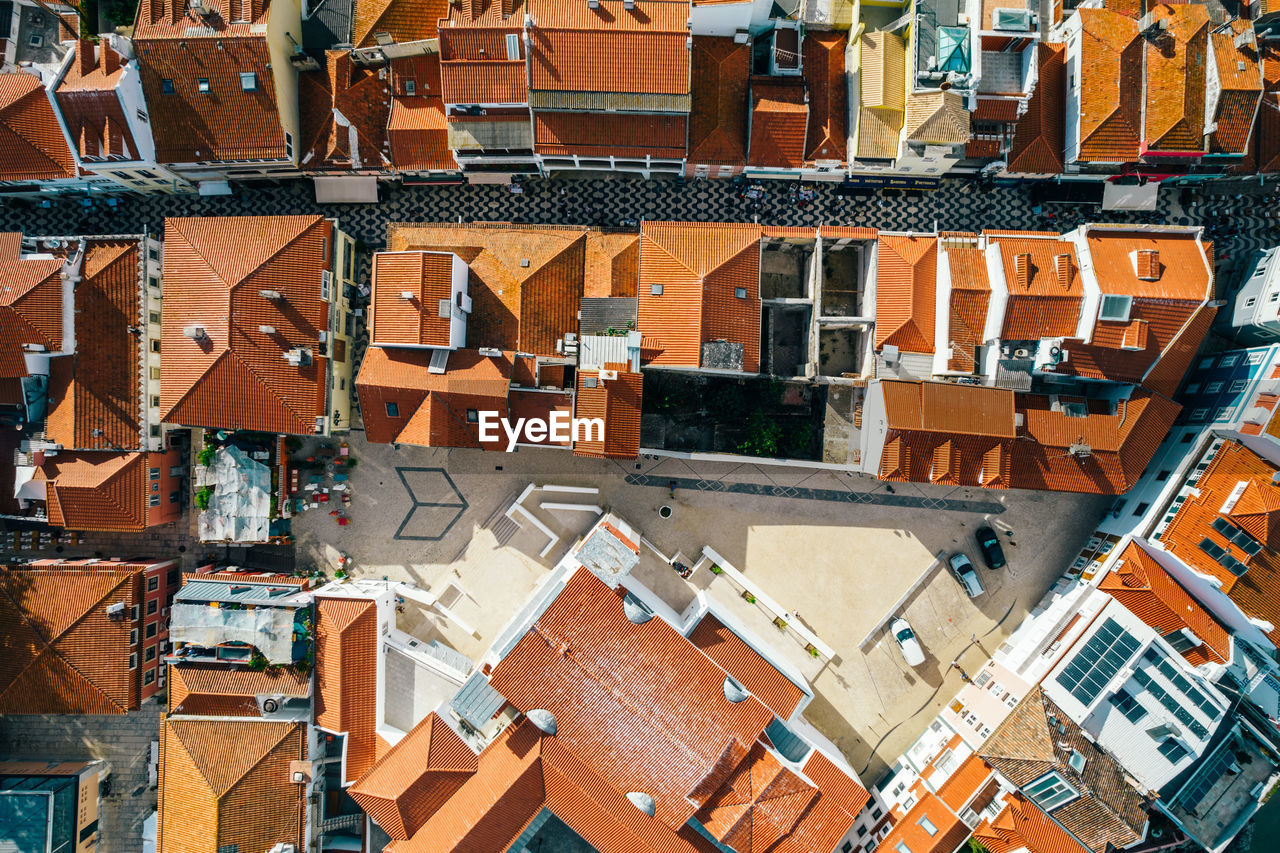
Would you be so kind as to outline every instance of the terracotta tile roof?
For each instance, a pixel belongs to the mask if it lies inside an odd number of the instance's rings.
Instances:
[[[307,72],[299,75],[299,95],[301,106],[301,165],[305,170],[386,168],[391,165],[387,131],[391,105],[391,89],[376,70],[353,63],[350,51],[326,50],[326,73]],[[343,121],[337,121],[334,114],[341,114]]]
[[[639,237],[634,230],[612,232],[591,230],[587,232],[585,258],[584,297],[613,297],[636,298],[639,269]]]
[[[1019,792],[1013,792],[1006,799],[1006,806],[993,821],[984,819],[973,832],[973,838],[991,853],[1017,853],[1026,849],[1038,853],[1085,853],[1088,849]]]
[[[958,814],[985,786],[992,775],[992,768],[979,756],[973,753],[937,788],[937,795],[945,805]]]
[[[970,140],[970,115],[964,106],[963,98],[955,91],[942,91],[924,94],[912,92],[906,96],[906,108],[905,129],[907,138],[914,141],[938,144],[961,144]]]
[[[834,160],[844,163],[847,159],[847,96],[848,84],[845,71],[845,50],[848,36],[840,31],[823,32],[813,31],[805,34],[803,44],[803,71],[809,98],[809,123],[806,139],[806,161]]]
[[[976,353],[983,340],[984,329],[990,296],[990,288],[983,249],[958,247],[947,249],[944,255],[950,267],[951,285],[948,335],[951,352],[948,362],[948,369],[974,373],[977,367]]]
[[[905,115],[906,83],[906,50],[904,40],[896,34],[885,32],[865,32],[859,39],[860,61],[860,88],[861,94],[856,155],[860,159],[892,159],[898,155],[899,138]]]
[[[625,9],[623,0],[602,0],[595,9],[584,3],[534,0],[529,7],[536,25],[530,30],[530,89],[540,91],[683,95],[690,93],[690,52],[686,45],[690,7],[686,0],[637,0],[634,9]]]
[[[410,250],[447,251],[456,253],[470,266],[469,294],[473,301],[473,311],[468,320],[467,337],[468,345],[554,356],[556,343],[565,333],[578,331],[577,316],[583,294],[585,257],[588,229],[571,226],[535,226],[494,223],[465,225],[398,225],[391,230],[388,248],[395,251]]]
[[[1003,238],[998,241],[1008,294],[1002,337],[1008,340],[1037,340],[1047,337],[1062,337],[1074,335],[1077,329],[1083,296],[1083,289],[1074,244],[1064,240]]]
[[[142,603],[142,565],[101,563],[91,566],[12,567],[0,569],[0,617],[5,627],[5,654],[0,657],[0,714],[122,714],[139,707],[139,670],[129,668],[129,655],[139,650],[129,636],[134,623],[113,621],[107,618],[106,606],[122,601],[128,608]]]
[[[356,383],[368,441],[382,443],[392,442],[435,447],[468,447],[500,450],[505,448],[505,439],[497,443],[480,443],[479,423],[468,421],[468,410],[496,410],[503,419],[507,414],[507,396],[512,366],[510,355],[488,358],[469,348],[450,353],[445,374],[430,373],[431,352],[427,350],[372,347],[366,353]]]
[[[447,19],[450,26],[465,26],[469,25],[490,26],[509,22],[518,30],[524,14],[524,0],[466,0],[448,6]]]
[[[1025,174],[1059,174],[1063,171],[1065,138],[1064,115],[1066,100],[1066,45],[1041,43],[1038,47],[1038,80],[1022,117],[1017,119],[1006,171]]]
[[[1136,542],[1131,542],[1098,586],[1163,636],[1187,628],[1201,640],[1200,644],[1183,652],[1184,657],[1194,666],[1210,663],[1223,664],[1231,659],[1231,634],[1159,564],[1156,558]],[[1251,518],[1244,518],[1240,526],[1248,530]],[[1276,502],[1275,512],[1280,515],[1280,502]],[[1280,534],[1280,523],[1276,523],[1276,532]],[[1275,489],[1269,485],[1258,488]],[[1274,544],[1280,545],[1280,535]],[[1262,513],[1263,519],[1271,514]],[[1265,533],[1261,541],[1267,541]]]
[[[1197,572],[1218,579],[1222,589],[1249,617],[1280,626],[1280,554],[1270,541],[1274,531],[1275,486],[1269,485],[1277,467],[1235,441],[1227,441],[1218,451],[1195,485],[1199,492],[1188,496],[1161,537],[1161,545]],[[1246,504],[1223,519],[1253,535],[1265,535],[1264,547],[1251,557],[1226,539],[1211,524],[1224,515],[1219,511],[1239,484],[1253,482],[1257,485],[1245,489],[1253,493],[1246,499],[1243,494],[1237,502]],[[1206,538],[1249,567],[1246,575],[1239,577],[1224,567],[1198,546]],[[1280,639],[1280,627],[1275,627],[1267,634],[1275,641]]]
[[[409,838],[476,773],[478,766],[477,756],[445,722],[439,715],[433,712],[420,721],[394,748],[386,754],[347,792],[391,838],[404,840]]]
[[[107,451],[64,452],[46,458],[34,477],[36,481],[45,481],[47,516],[51,525],[72,530],[138,532],[147,528],[148,476],[148,454]]]
[[[162,357],[166,365],[161,384],[161,416],[166,422],[195,426],[301,434],[314,433],[316,416],[327,415],[327,358],[320,353],[318,331],[329,328],[329,305],[319,298],[321,271],[329,269],[334,236],[331,223],[317,215],[308,216],[168,218],[165,222],[165,310],[163,314]],[[312,349],[311,364],[294,368],[283,356],[288,350],[300,347]],[[198,340],[183,333],[193,325],[204,329]],[[281,293],[278,303],[261,296],[262,289]]]
[[[913,853],[954,853],[969,835],[969,829],[939,798],[929,791],[924,791],[919,800],[892,829],[878,846],[887,851],[895,851],[901,842]],[[936,830],[931,834],[921,825],[921,821],[927,819]]]
[[[696,164],[741,166],[746,165],[748,82],[750,72],[751,50],[749,45],[736,43],[729,37],[694,36],[692,56],[692,105],[689,119],[688,162]]]
[[[536,418],[545,420],[549,423],[553,414],[559,412],[566,416],[572,416],[574,396],[569,393],[556,393],[540,391],[512,389],[507,395],[508,417],[513,421],[521,419]],[[550,434],[538,441],[531,441],[526,432],[521,439],[522,443],[566,447],[571,446],[571,438],[563,440],[554,440]]]
[[[875,347],[879,350],[888,345],[897,346],[900,350],[921,353],[934,353],[934,334],[936,309],[937,241],[935,237],[890,235],[879,236],[877,258]]]
[[[995,488],[1026,488],[1110,494],[1123,494],[1137,482],[1180,409],[1166,398],[1139,390],[1110,413],[1105,404],[1089,405],[1088,415],[1078,418],[1053,409],[1049,397],[978,386],[882,381],[888,430],[878,472],[882,480],[944,483]],[[1022,417],[1023,426],[1016,426],[1015,412]]]
[[[1080,145],[1078,160],[1121,163],[1136,160],[1138,156],[1142,121],[1142,101],[1135,95],[1142,90],[1144,40],[1139,36],[1136,19],[1109,10],[1084,8],[1078,10],[1082,28],[1079,73],[1082,80],[1092,81],[1081,89]]]
[[[627,372],[624,365],[618,365],[617,379],[601,379],[598,371],[578,371],[575,416],[579,418],[601,418],[605,422],[603,440],[580,440],[574,444],[574,455],[604,458],[636,459],[639,450],[640,439],[641,405],[643,383],[642,374]],[[595,379],[594,387],[588,384],[589,379]]]
[[[620,115],[615,113],[549,112],[539,110],[534,115],[535,152],[545,155],[576,155],[588,157],[649,157],[681,160],[685,155],[688,122],[684,115]]]
[[[440,70],[443,102],[450,104],[522,104],[528,102],[527,66],[522,31],[518,26],[478,26],[465,24],[445,26],[440,31]],[[519,59],[508,59],[507,36],[513,34],[519,37]]]
[[[375,34],[384,32],[390,34],[395,42],[409,42],[436,38],[438,21],[447,14],[449,5],[447,0],[355,0],[352,41],[356,47],[368,47],[376,44]]]
[[[1216,123],[1216,128],[1210,136],[1210,150],[1215,152],[1244,154],[1248,152],[1253,127],[1263,89],[1262,69],[1256,40],[1251,44],[1245,44],[1238,48],[1234,46],[1234,39],[1252,28],[1247,20],[1230,21],[1227,30],[1210,33],[1211,48],[1221,88],[1215,113],[1206,120]]]
[[[689,635],[689,641],[699,648],[782,720],[789,720],[805,693],[734,632],[713,615],[707,613]]]
[[[1021,788],[1038,779],[1051,770],[1055,771],[1081,795],[1054,810],[1050,816],[1094,853],[1123,848],[1144,839],[1147,822],[1146,805],[1143,797],[1126,782],[1124,769],[1086,737],[1079,727],[1036,686],[1023,699],[980,748],[979,754],[1008,780]],[[1074,749],[1087,757],[1083,773],[1076,772],[1067,762]]]
[[[343,782],[358,780],[374,765],[378,748],[375,730],[378,716],[376,673],[379,639],[376,606],[371,600],[316,597],[315,680],[315,724],[328,732],[346,735]]]
[[[392,64],[395,87],[387,130],[391,149],[391,157],[396,167],[403,171],[455,171],[459,168],[449,149],[448,129],[441,92],[440,61],[437,53],[396,60]],[[404,83],[407,79],[414,79],[416,94],[412,96],[406,94]]]
[[[556,742],[592,766],[615,790],[646,792],[657,801],[657,819],[674,828],[684,824],[725,778],[708,777],[727,750],[738,750],[730,769],[740,763],[773,715],[753,697],[736,704],[725,701],[723,691],[724,672],[660,618],[634,625],[623,614],[621,597],[585,570],[571,577],[566,588],[494,670],[489,681],[498,692],[519,709],[545,708],[557,718]],[[700,798],[690,793],[706,789]]]
[[[289,774],[291,762],[305,759],[307,750],[303,724],[242,720],[164,719],[161,724],[159,792],[157,812],[157,850],[161,853],[216,853],[228,849],[267,851],[281,842],[302,847],[305,801]]]
[[[83,161],[98,161],[113,158],[127,160],[141,159],[141,155],[125,115],[123,105],[116,88],[125,73],[122,56],[104,44],[98,47],[86,39],[81,39],[74,50],[74,56],[63,79],[55,89],[55,97],[68,131]]]
[[[638,329],[646,336],[653,336],[653,347],[660,350],[651,361],[659,365],[700,367],[702,343],[723,339],[743,346],[743,372],[753,373],[759,369],[761,303],[759,295],[759,226],[745,224],[645,221],[641,229]],[[661,295],[651,293],[653,285],[662,285]],[[734,291],[745,288],[746,298],[738,298]]]
[[[24,355],[24,345],[39,344],[52,353],[61,352],[63,343],[63,327],[62,318],[63,290],[60,275],[65,261],[59,257],[23,258],[21,252],[22,233],[0,233],[0,295],[0,377],[20,378],[28,375]]]
[[[439,316],[439,302],[452,300],[452,279],[453,255],[446,253],[413,251],[409,252],[379,252],[374,254],[372,269],[372,293],[370,313],[370,343],[376,346],[394,345],[449,347],[451,334],[451,318]],[[413,293],[412,299],[402,298],[404,293]]]
[[[1145,63],[1146,74],[1143,145],[1144,150],[1171,152],[1199,152],[1204,150],[1204,125],[1206,66],[1208,46],[1209,16],[1203,5],[1179,3],[1172,5],[1157,5],[1150,11],[1155,21],[1170,21],[1155,41],[1147,40]]]
[[[799,168],[804,165],[809,117],[809,107],[804,82],[798,78],[753,77],[750,82],[751,97],[750,136],[748,152],[748,163],[753,166],[787,168]]]
[[[0,149],[3,153],[0,180],[15,181],[52,180],[75,177],[77,173],[75,162],[39,77],[21,72],[0,74]]]
[[[743,762],[736,767],[723,784],[698,811],[697,820],[721,843],[741,853],[764,853],[789,832],[819,793],[816,788],[793,771],[781,764],[772,752],[757,741]]]
[[[80,282],[74,290],[76,354],[52,360],[49,394],[50,405],[45,426],[46,437],[70,449],[137,449],[144,446],[141,421],[144,402],[138,381],[141,357],[139,339],[129,331],[146,320],[140,317],[139,276],[139,245],[137,240],[92,240],[86,246]]]
[[[1280,48],[1272,46],[1266,42],[1262,42],[1263,87],[1264,93],[1259,110],[1254,144],[1258,172],[1280,172]]]
[[[980,97],[971,118],[975,121],[1011,123],[1018,119],[1018,101],[1010,98],[1002,97]]]
[[[267,23],[270,8],[260,0],[253,0],[249,9],[232,0],[211,0],[216,13],[203,19],[204,26],[213,31],[211,35],[188,35],[186,7],[171,0],[142,0],[133,37],[159,162],[166,163],[189,163],[209,161],[257,159],[279,160],[287,158],[267,40],[254,26]],[[256,73],[255,91],[243,90],[241,72]],[[200,92],[199,80],[207,81],[208,93]],[[166,79],[175,91],[165,93]]]
[[[168,715],[205,716],[261,716],[256,697],[263,694],[305,697],[310,695],[310,678],[291,667],[267,671],[255,671],[241,666],[181,662],[168,666]]]

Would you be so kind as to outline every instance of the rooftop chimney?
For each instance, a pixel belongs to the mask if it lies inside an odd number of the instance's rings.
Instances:
[[[101,48],[101,58],[100,62],[104,74],[111,75],[121,67],[121,57],[114,50],[104,43]]]
[[[259,331],[265,335],[272,336],[276,334],[276,328],[272,326],[268,325],[259,325]]]
[[[414,292],[406,290],[400,292],[400,298],[406,301],[412,301],[414,298]]]
[[[260,295],[264,298],[271,301],[278,301],[282,299],[282,297],[279,291],[264,289],[259,291]]]
[[[183,331],[183,334],[190,339],[198,341],[203,340],[207,338],[204,327],[200,324],[186,326]]]
[[[1014,258],[1014,267],[1017,286],[1025,290],[1029,288],[1030,284],[1030,253],[1017,253]]]
[[[1071,282],[1071,277],[1070,272],[1071,266],[1070,261],[1071,259],[1069,253],[1060,253],[1055,256],[1055,269],[1060,286],[1064,289],[1069,289]]]
[[[76,51],[76,59],[81,76],[87,76],[92,72],[96,64],[95,59],[95,50],[93,42],[85,38],[79,39]]]
[[[1158,250],[1143,249],[1137,251],[1135,260],[1137,277],[1144,281],[1157,281],[1160,277],[1161,267]]]

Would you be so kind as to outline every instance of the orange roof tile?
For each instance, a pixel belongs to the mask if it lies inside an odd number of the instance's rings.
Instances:
[[[602,0],[595,9],[586,4],[536,0],[529,6],[536,25],[530,30],[529,85],[534,91],[686,95],[690,92],[690,53],[686,45],[690,8],[687,0],[636,0],[633,9],[624,8],[624,0]]]
[[[577,316],[583,292],[586,244],[588,229],[572,226],[535,226],[496,223],[465,225],[409,225],[393,227],[388,248],[394,251],[416,250],[456,252],[470,267],[469,294],[473,301],[473,311],[468,320],[467,344],[551,356],[556,355],[556,344],[567,332],[578,332]]]
[[[377,719],[376,673],[379,638],[376,606],[372,600],[317,597],[315,647],[316,701],[315,724],[329,732],[345,734],[344,781],[358,780],[375,764],[377,746],[375,731]]]
[[[1173,5],[1157,5],[1151,11],[1154,20],[1170,22],[1154,41],[1148,40],[1145,46],[1146,100],[1144,111],[1143,151],[1178,152],[1204,152],[1206,65],[1208,46],[1209,16],[1205,7],[1197,4],[1178,3]]]
[[[0,377],[19,378],[28,376],[24,355],[24,345],[41,345],[47,352],[56,353],[63,349],[63,288],[60,276],[64,262],[61,257],[23,258],[21,248],[22,233],[0,233],[0,320]]]
[[[449,354],[445,373],[431,373],[431,354],[428,350],[372,347],[366,353],[356,383],[367,437],[370,442],[387,443],[393,442],[426,446],[465,447],[500,450],[505,448],[506,440],[484,443],[480,441],[480,423],[469,419],[469,411],[496,411],[501,419],[507,417],[507,399],[512,363],[509,353],[499,357],[482,356],[477,350],[461,349]]]
[[[689,635],[689,641],[700,649],[773,712],[780,719],[789,720],[805,693],[734,632],[713,615],[707,613]]]
[[[308,755],[303,724],[249,720],[214,720],[166,719],[161,722],[159,792],[157,812],[157,850],[161,853],[217,853],[228,848],[266,851],[281,843],[302,847],[305,801],[289,774],[291,762],[303,760]]]
[[[449,149],[447,122],[443,106],[439,54],[427,54],[397,60],[391,64],[396,86],[387,128],[392,160],[398,170],[405,171],[455,171],[459,168]],[[415,82],[415,95],[408,95],[403,81],[411,79]]]
[[[748,44],[738,44],[730,37],[693,36],[692,106],[689,117],[688,162],[697,164],[742,166],[746,165],[748,84],[751,50]]]
[[[72,530],[139,532],[148,527],[148,460],[151,454],[108,451],[83,451],[79,452],[63,452],[45,458],[43,465],[37,469],[34,479],[45,482],[47,516],[51,525]]]
[[[1252,132],[1263,91],[1263,83],[1259,53],[1256,42],[1235,47],[1234,40],[1252,27],[1247,20],[1230,21],[1228,30],[1210,33],[1211,45],[1221,89],[1214,115],[1205,118],[1217,126],[1210,136],[1210,150],[1216,152],[1245,154],[1249,150]]]
[[[534,115],[535,151],[545,155],[575,155],[591,157],[603,156],[680,159],[686,154],[687,118],[683,115],[627,115],[578,112],[549,112],[539,110]]]
[[[1074,335],[1077,329],[1083,296],[1083,290],[1074,244],[1063,240],[1002,238],[998,242],[1008,293],[1002,337],[1008,340],[1037,340],[1048,337],[1062,337]]]
[[[159,162],[186,163],[226,160],[287,159],[267,38],[258,27],[269,23],[269,4],[263,0],[209,0],[214,13],[202,19],[203,34],[195,34],[185,6],[172,0],[142,0],[133,37]],[[256,73],[255,89],[248,91],[242,86],[241,72]],[[202,93],[200,80],[207,82],[207,91]],[[174,91],[166,92],[165,80]]]
[[[52,180],[75,177],[77,173],[75,162],[39,77],[23,72],[0,74],[0,149],[4,154],[0,172],[0,180],[17,181]]]
[[[420,721],[393,749],[386,753],[347,793],[394,839],[408,839],[475,774],[478,767],[477,756],[445,722],[439,715],[433,712]]]
[[[391,105],[391,88],[377,70],[356,64],[348,51],[326,50],[327,63],[324,74],[311,72],[299,75],[299,97],[301,105],[301,165],[307,171],[388,168],[391,164],[386,150],[388,143],[387,131]],[[334,114],[340,114],[343,122],[337,121]]]
[[[168,218],[165,222],[165,310],[163,316],[162,357],[166,365],[161,384],[161,410],[164,421],[192,426],[301,434],[314,433],[316,417],[328,415],[327,360],[319,348],[318,331],[329,328],[329,304],[319,298],[321,271],[329,269],[334,236],[331,222],[317,216]],[[311,349],[311,364],[295,367],[283,355],[295,347]],[[260,295],[263,289],[281,294],[277,302]],[[198,338],[184,334],[192,326],[204,330]]]
[[[509,392],[507,400],[509,421],[513,422],[523,419],[536,418],[550,422],[555,413],[562,413],[562,416],[572,416],[574,396],[569,393],[556,393],[512,388]],[[567,447],[571,446],[571,436],[562,441],[550,434],[538,441],[532,441],[526,431],[521,438],[522,443]]]
[[[440,70],[443,102],[450,104],[480,105],[485,104],[521,104],[529,102],[525,50],[520,28],[508,26],[483,26],[457,22],[440,30]],[[518,58],[508,57],[508,35],[518,35]]]
[[[1041,43],[1038,47],[1038,80],[1023,115],[1017,121],[1005,171],[1012,173],[1033,174],[1059,174],[1063,171],[1065,138],[1064,117],[1066,98],[1066,45]]]
[[[310,695],[310,677],[291,667],[278,667],[272,670],[255,671],[241,666],[183,662],[168,665],[168,712],[170,716],[262,716],[256,698],[263,694],[305,697]]]
[[[991,853],[1017,853],[1028,850],[1038,853],[1085,853],[1089,850],[1045,814],[1036,805],[1016,790],[1006,798],[1004,810],[992,821],[984,819],[974,830],[973,838]]]
[[[1105,9],[1081,8],[1078,12],[1082,27],[1079,74],[1082,80],[1092,81],[1081,92],[1080,146],[1078,156],[1080,160],[1102,162],[1129,162],[1137,159],[1141,133],[1141,100],[1135,96],[1142,88],[1144,42],[1138,33],[1136,19]]]
[[[374,46],[377,42],[375,34],[389,33],[395,42],[408,42],[437,38],[437,23],[448,11],[448,0],[355,0],[352,41],[356,47]]]
[[[1218,451],[1196,484],[1198,492],[1187,497],[1160,538],[1162,546],[1196,571],[1218,579],[1222,589],[1248,616],[1280,626],[1280,558],[1269,542],[1253,556],[1249,555],[1228,541],[1211,524],[1222,516],[1221,509],[1239,484],[1257,480],[1255,496],[1249,497],[1237,517],[1229,513],[1226,520],[1250,533],[1265,534],[1270,539],[1273,524],[1268,506],[1274,505],[1274,487],[1269,485],[1277,467],[1235,441],[1227,441]],[[1220,564],[1198,546],[1206,539],[1220,547],[1249,567],[1243,580]],[[1280,627],[1276,627],[1267,634],[1274,640],[1280,640]]]
[[[753,373],[759,369],[761,303],[759,295],[760,230],[758,225],[696,222],[668,223],[645,221],[641,229],[638,329],[661,350],[651,361],[658,365],[700,367],[703,343],[724,340],[743,345],[743,372]],[[652,293],[654,285],[661,285],[661,294]],[[736,291],[745,289],[745,298],[737,297]]]
[[[993,774],[992,768],[978,755],[972,754],[937,788],[937,794],[944,804],[958,814],[986,784]]]
[[[805,33],[803,44],[803,72],[810,100],[805,159],[809,161],[824,160],[846,161],[848,152],[846,129],[847,125],[847,96],[848,84],[845,71],[845,51],[848,35],[839,31],[822,32],[814,31]]]
[[[1231,659],[1231,634],[1159,564],[1156,558],[1137,542],[1131,542],[1098,586],[1163,636],[1187,628],[1201,640],[1200,644],[1183,652],[1184,656],[1194,666],[1212,662],[1222,664]]]
[[[377,252],[373,259],[370,319],[370,343],[376,346],[391,345],[449,347],[451,338],[451,318],[440,316],[439,302],[452,302],[452,272],[454,255],[447,253],[413,251],[409,252]],[[411,293],[412,297],[406,301],[404,293]]]
[[[613,297],[636,298],[639,258],[639,237],[634,230],[616,231],[592,231],[587,232],[583,297]]]
[[[982,344],[990,294],[990,286],[983,249],[960,247],[948,249],[944,254],[950,269],[951,285],[948,335],[951,352],[948,362],[948,369],[973,373],[977,368],[977,349]]]
[[[969,828],[948,808],[946,804],[931,792],[925,791],[918,801],[892,829],[879,846],[888,851],[894,851],[899,843],[904,843],[911,853],[953,853],[969,834]],[[922,823],[926,819],[934,828],[934,832],[927,831]]]
[[[881,235],[878,240],[876,294],[875,347],[880,350],[886,345],[896,346],[903,352],[934,353],[935,304],[937,265],[937,241],[935,237],[888,235]]]
[[[748,150],[748,163],[753,166],[788,168],[799,168],[804,165],[809,117],[809,105],[803,80],[796,78],[779,78],[755,77],[750,80],[751,97],[750,134]]]
[[[55,97],[67,129],[83,161],[101,161],[112,157],[128,160],[143,159],[130,129],[121,98],[115,89],[125,74],[122,56],[105,44],[97,47],[88,39],[81,39],[74,49],[74,56],[63,79],[56,88]]]
[[[69,565],[0,568],[0,618],[5,626],[5,654],[0,657],[0,714],[122,714],[139,707],[139,672],[129,666],[129,656],[140,649],[129,641],[133,623],[109,620],[106,607],[121,601],[129,608],[142,602],[142,564],[101,563],[91,566]]]
[[[696,818],[716,839],[740,853],[764,853],[791,830],[818,794],[815,787],[779,762],[772,751],[757,742],[743,762],[736,767],[723,784],[699,810]]]
[[[143,447],[142,423],[143,399],[138,380],[142,343],[130,331],[146,321],[140,316],[139,275],[139,245],[137,240],[93,240],[86,243],[81,279],[74,290],[76,354],[52,361],[45,436],[69,449],[135,449]]]
[[[963,385],[941,382],[914,382],[887,380],[879,383],[883,392],[887,426],[891,430],[929,431],[957,435],[991,436],[1011,439],[1016,435],[1014,393],[1006,389],[985,386]]]
[[[603,458],[636,459],[640,444],[641,405],[643,382],[641,374],[626,371],[625,367],[618,371],[616,379],[602,379],[598,371],[578,371],[575,413],[576,418],[601,418],[604,423],[604,432],[601,440],[587,439],[574,443],[574,455]]]

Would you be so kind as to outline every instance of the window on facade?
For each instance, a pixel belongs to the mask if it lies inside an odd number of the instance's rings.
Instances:
[[[148,685],[152,684],[155,680],[155,668],[147,671],[144,675],[143,681],[144,685]]]
[[[172,586],[178,584],[180,580],[180,569],[173,569],[168,572],[166,579],[166,586]]]
[[[146,613],[149,615],[156,613],[158,609],[158,600],[152,599],[147,602]]]
[[[479,414],[478,410],[474,409],[468,409],[466,417],[469,423],[477,423],[479,419]]]
[[[155,637],[158,631],[158,623],[154,622],[148,625],[147,624],[144,634],[145,638],[150,638]]]
[[[147,591],[154,591],[158,589],[159,583],[159,576],[153,576],[148,579],[147,586]]]
[[[160,353],[161,349],[161,343],[159,339],[152,339],[150,342],[150,351],[154,353]]]
[[[133,670],[137,668],[137,657],[136,653],[131,653],[129,657],[129,669]]]
[[[164,78],[162,81],[162,90],[164,94],[174,94],[176,90],[172,79]]]
[[[169,503],[174,504],[178,503],[180,499],[180,494],[177,490],[170,493],[169,498]]]
[[[258,85],[256,72],[240,72],[240,80],[242,91],[249,92],[256,92],[258,89]]]
[[[202,94],[210,94],[211,90],[210,84],[208,78],[198,78],[198,91]]]
[[[152,380],[159,381],[161,377],[161,370],[157,367],[152,367],[150,373]]]
[[[506,40],[507,60],[512,61],[520,60],[520,38],[519,34],[509,32],[506,36]]]
[[[145,650],[144,655],[144,662],[148,662],[154,660],[156,656],[156,646],[150,646]]]
[[[398,403],[394,402],[387,402],[385,405],[387,416],[393,418],[399,417]]]
[[[286,156],[291,159],[294,157],[294,140],[291,133],[285,132],[285,140]]]
[[[1024,792],[1043,810],[1048,812],[1076,798],[1078,794],[1056,771],[1052,771],[1023,788]]]

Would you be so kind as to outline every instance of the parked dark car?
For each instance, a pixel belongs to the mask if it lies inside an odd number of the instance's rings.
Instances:
[[[990,570],[998,570],[1008,563],[996,534],[990,527],[983,526],[976,531],[976,539],[983,561]]]

